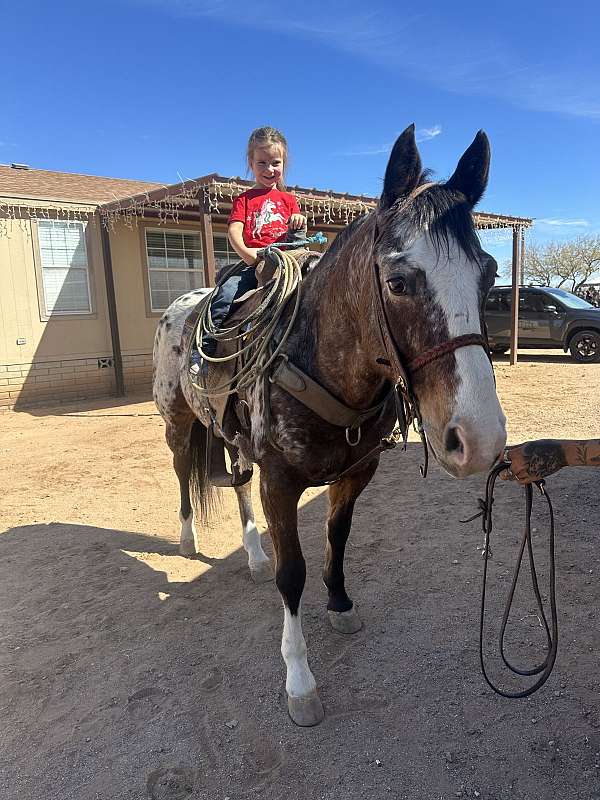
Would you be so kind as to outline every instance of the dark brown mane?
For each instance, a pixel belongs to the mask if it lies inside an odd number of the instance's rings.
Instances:
[[[401,234],[406,243],[412,241],[424,230],[428,230],[438,253],[444,248],[448,253],[450,246],[450,240],[454,239],[466,255],[471,259],[475,258],[480,247],[480,243],[474,227],[470,204],[462,193],[451,188],[446,183],[434,183],[431,187],[415,196],[408,204],[403,196],[386,212],[388,224],[384,226],[388,232],[382,242],[383,246],[397,249],[399,243],[393,239]],[[430,171],[426,170],[421,173],[418,186],[422,186],[430,180]],[[394,225],[394,217],[398,217],[397,223],[400,223],[399,212],[402,211],[401,225]]]

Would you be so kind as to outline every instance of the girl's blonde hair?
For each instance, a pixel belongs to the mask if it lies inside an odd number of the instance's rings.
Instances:
[[[282,152],[283,168],[282,177],[277,184],[277,188],[281,190],[285,189],[284,179],[288,161],[288,146],[284,135],[276,128],[269,126],[266,126],[255,129],[250,135],[247,147],[247,163],[249,168],[256,148],[265,148],[275,145],[280,147]]]

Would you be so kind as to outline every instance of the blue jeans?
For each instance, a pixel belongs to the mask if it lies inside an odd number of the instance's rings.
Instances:
[[[218,289],[211,303],[211,315],[214,326],[219,329],[231,312],[231,307],[235,300],[251,290],[257,288],[257,280],[254,266],[246,266],[241,272],[228,278]],[[216,353],[217,341],[213,337],[205,333],[202,339],[202,349],[208,356],[212,356]]]

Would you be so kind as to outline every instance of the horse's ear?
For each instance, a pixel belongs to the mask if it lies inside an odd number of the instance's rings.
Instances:
[[[417,186],[421,173],[421,160],[417,149],[415,137],[415,125],[411,124],[398,138],[392,150],[385,174],[383,191],[380,200],[380,208],[384,210],[392,206],[399,197],[407,195]]]
[[[462,156],[453,175],[446,183],[447,188],[459,191],[464,194],[471,207],[474,207],[481,198],[487,185],[489,173],[490,157],[490,147],[488,138],[484,131],[480,130],[472,143]]]

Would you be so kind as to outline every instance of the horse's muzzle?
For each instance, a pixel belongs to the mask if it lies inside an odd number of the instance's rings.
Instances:
[[[506,441],[506,432],[503,419],[499,419],[497,426],[493,426],[493,431],[487,428],[482,431],[465,418],[454,418],[446,425],[442,439],[442,445],[437,451],[439,461],[446,470],[456,477],[461,478],[489,470],[495,462],[499,453],[503,451]]]

